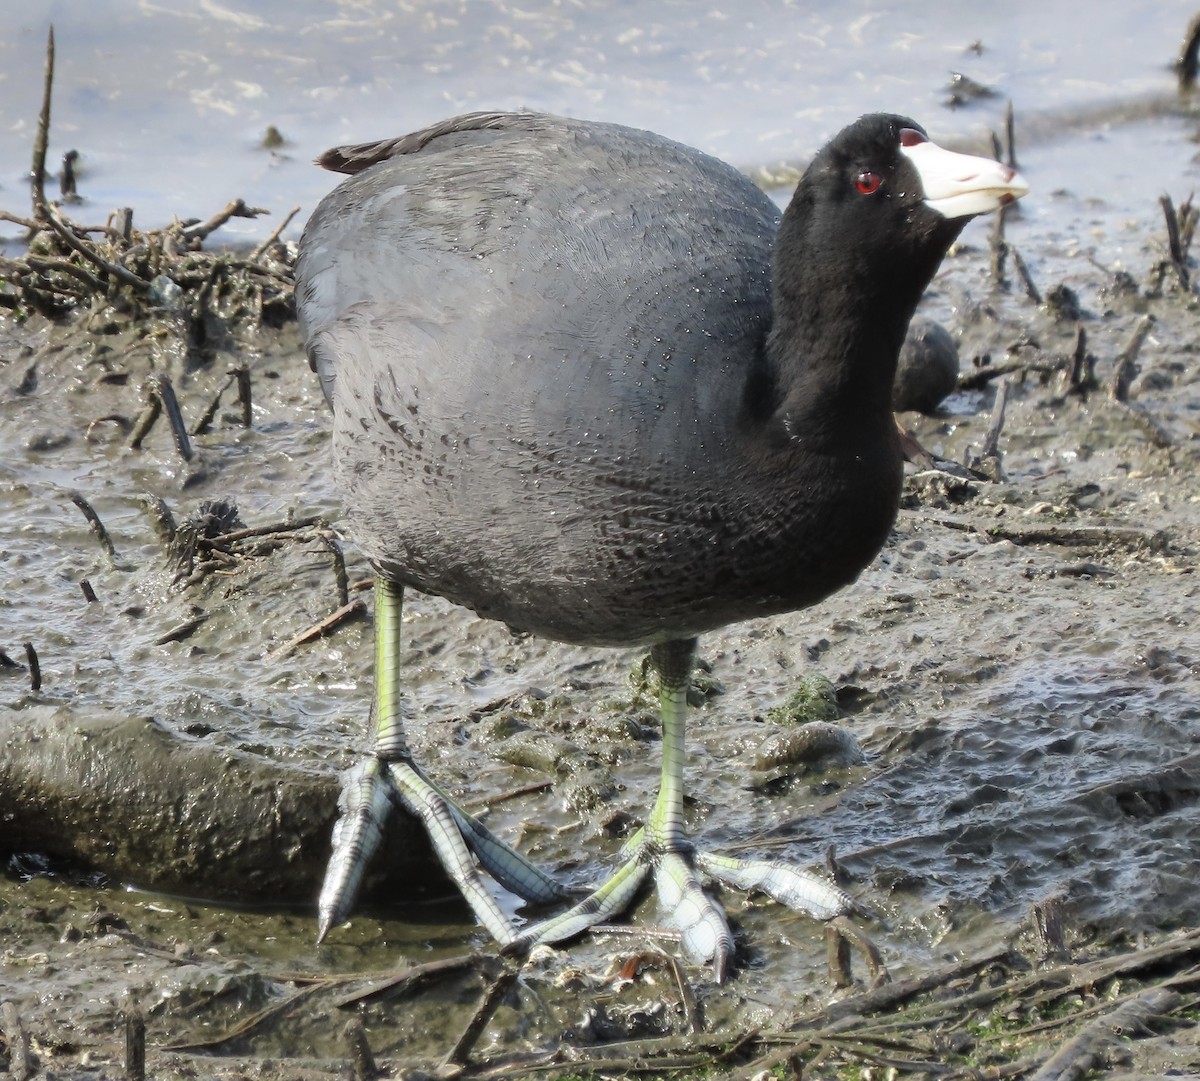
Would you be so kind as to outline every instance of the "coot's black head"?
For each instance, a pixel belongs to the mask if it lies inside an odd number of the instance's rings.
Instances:
[[[859,292],[878,312],[902,311],[904,324],[948,248],[971,216],[995,209],[1023,195],[1029,188],[1015,171],[994,160],[948,152],[930,141],[922,126],[907,117],[871,113],[841,131],[820,152],[805,173],[784,216],[775,254],[775,283],[778,299],[799,304],[816,290]]]

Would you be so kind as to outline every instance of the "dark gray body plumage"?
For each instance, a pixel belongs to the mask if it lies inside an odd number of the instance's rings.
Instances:
[[[779,211],[749,180],[716,159],[647,132],[538,115],[476,115],[389,143],[357,148],[366,165],[322,201],[306,228],[297,275],[297,301],[312,360],[332,406],[335,466],[355,539],[381,573],[527,631],[573,643],[634,644],[689,637],[729,622],[806,607],[853,579],[881,546],[896,512],[901,470],[893,433],[873,415],[849,443],[835,423],[814,426],[810,438],[795,439],[764,348],[772,322],[770,268]]]

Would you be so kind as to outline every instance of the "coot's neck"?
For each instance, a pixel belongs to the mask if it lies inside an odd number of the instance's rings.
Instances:
[[[814,225],[801,191],[793,200],[780,226],[772,273],[773,324],[766,343],[761,420],[772,443],[781,439],[811,450],[844,451],[858,443],[892,437],[891,401],[898,354],[916,306],[946,249],[939,243],[926,250],[877,248],[864,253],[835,232]]]

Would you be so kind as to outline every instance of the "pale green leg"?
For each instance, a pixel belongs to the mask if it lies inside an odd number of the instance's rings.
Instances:
[[[339,804],[339,818],[333,833],[333,849],[319,903],[319,940],[347,916],[352,907],[368,863],[381,840],[392,805],[397,802],[422,820],[438,858],[485,928],[501,945],[511,942],[517,933],[482,881],[471,855],[503,886],[530,902],[543,903],[564,898],[565,892],[559,884],[498,838],[421,773],[412,761],[404,735],[401,707],[400,636],[403,591],[400,585],[377,576],[375,615],[375,754],[348,772]]]
[[[716,980],[722,981],[735,947],[723,910],[706,892],[696,868],[739,888],[760,890],[789,906],[826,919],[852,909],[853,901],[838,887],[780,861],[738,860],[695,851],[683,831],[683,797],[687,695],[696,643],[694,639],[667,642],[653,648],[651,656],[661,681],[660,704],[663,728],[661,781],[658,795],[645,825],[631,836],[621,851],[625,860],[612,876],[573,908],[523,932],[510,948],[517,949],[533,944],[565,941],[621,912],[632,900],[646,875],[653,871],[660,908],[679,932],[685,955],[693,962],[712,960]]]

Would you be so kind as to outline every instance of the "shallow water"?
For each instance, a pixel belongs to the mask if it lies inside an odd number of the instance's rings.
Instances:
[[[1169,69],[1195,5],[1183,0],[1136,6],[1113,0],[1088,5],[1086,20],[1071,0],[1013,0],[1002,5],[897,2],[669,3],[474,0],[431,3],[289,1],[187,0],[58,0],[32,7],[4,0],[6,34],[0,44],[0,203],[20,211],[41,93],[41,64],[47,25],[55,23],[58,55],[50,163],[72,147],[82,154],[80,190],[97,219],[116,206],[132,206],[147,227],[177,216],[207,215],[235,196],[273,211],[273,218],[231,223],[224,236],[263,236],[293,204],[303,207],[291,236],[334,180],[309,164],[328,145],[396,135],[457,112],[475,109],[533,108],[650,128],[700,147],[747,169],[802,163],[839,127],[862,112],[884,110],[914,115],[940,139],[975,137],[999,128],[1006,100],[1013,99],[1026,140],[1055,141],[1073,124],[1102,139],[1114,115],[1107,107],[1171,103],[1174,85]],[[1072,174],[1083,193],[1116,197],[1109,167],[1118,160],[1132,195],[1155,194],[1164,183],[1143,158],[1120,149],[1100,167]],[[994,92],[957,109],[947,108],[951,72],[961,72]],[[277,150],[260,147],[270,125],[287,139]]]

